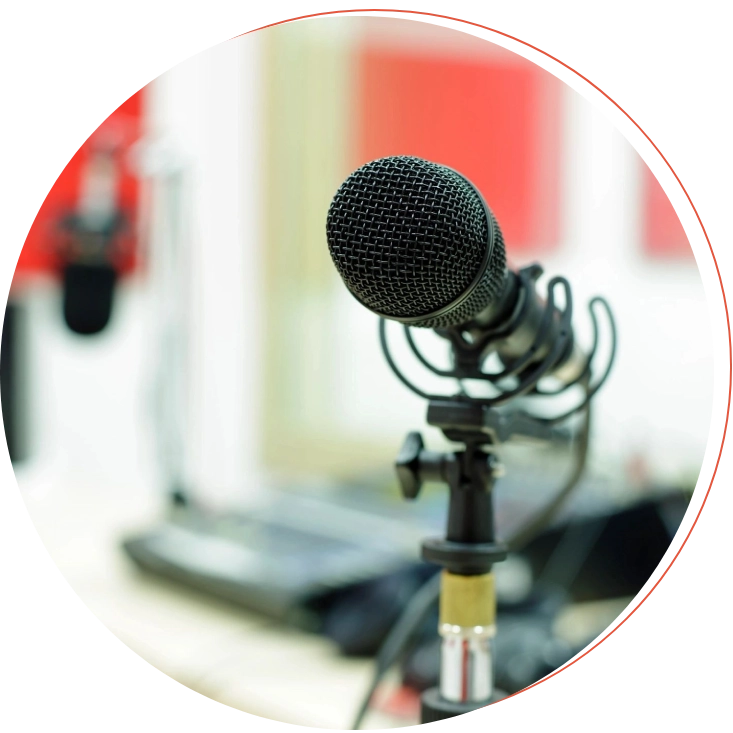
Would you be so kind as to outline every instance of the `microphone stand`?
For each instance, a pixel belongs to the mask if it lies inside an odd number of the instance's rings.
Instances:
[[[427,423],[439,428],[451,442],[463,443],[463,449],[447,454],[425,449],[420,432],[409,433],[395,462],[403,497],[415,500],[425,480],[446,483],[450,492],[446,537],[423,540],[421,551],[423,559],[442,566],[439,632],[442,638],[439,687],[427,690],[422,696],[421,723],[427,723],[456,716],[486,706],[506,695],[493,687],[491,641],[496,631],[496,601],[492,566],[506,558],[508,548],[497,540],[494,527],[492,493],[495,482],[504,472],[494,452],[498,445],[515,436],[545,441],[553,439],[553,428],[533,420],[523,413],[503,414],[485,405],[466,401],[435,399],[428,403]]]
[[[418,387],[398,368],[388,345],[385,318],[380,319],[379,336],[384,357],[396,377],[414,393],[428,401],[427,423],[440,429],[450,441],[463,444],[463,449],[443,454],[425,449],[420,433],[408,433],[395,465],[404,498],[415,500],[424,481],[437,481],[448,485],[449,503],[446,537],[426,539],[422,544],[422,558],[442,566],[439,632],[442,638],[439,686],[422,694],[421,723],[453,717],[489,705],[506,695],[493,687],[491,640],[496,632],[496,601],[492,566],[506,558],[508,548],[497,539],[494,526],[492,494],[495,482],[504,471],[495,454],[498,445],[519,437],[543,443],[554,441],[565,432],[559,426],[569,418],[588,409],[591,399],[605,382],[613,365],[616,346],[616,330],[612,313],[605,299],[596,295],[588,305],[593,328],[593,344],[581,369],[576,368],[577,374],[552,392],[538,388],[538,382],[558,365],[573,359],[574,350],[571,325],[572,295],[568,281],[558,276],[550,281],[544,309],[534,294],[534,283],[543,270],[534,264],[518,272],[523,295],[505,323],[489,331],[481,329],[469,339],[461,328],[435,329],[452,344],[453,367],[448,370],[436,368],[420,351],[410,333],[410,325],[403,324],[406,340],[413,354],[422,365],[439,377],[490,381],[499,391],[493,398],[473,398],[464,393],[454,397],[429,394]],[[495,408],[528,393],[547,397],[560,394],[574,385],[584,386],[585,398],[571,410],[551,418],[537,418],[525,412],[500,412]],[[525,353],[512,359],[501,372],[491,374],[482,371],[482,362],[494,343],[523,330],[525,336],[535,334]],[[597,303],[605,309],[612,334],[611,349],[603,375],[591,386],[591,368],[598,343],[599,329],[594,307]],[[565,292],[565,306],[559,313],[555,307],[554,289],[561,286]],[[501,388],[501,380],[512,376],[517,380],[510,390]],[[568,486],[577,484],[578,473]]]

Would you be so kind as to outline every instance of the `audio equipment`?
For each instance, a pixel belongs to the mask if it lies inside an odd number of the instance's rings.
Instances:
[[[555,276],[548,284],[546,300],[535,289],[543,268],[536,264],[515,271],[507,267],[505,243],[497,220],[479,192],[468,179],[449,167],[407,155],[372,160],[352,173],[337,190],[327,214],[326,229],[329,252],[343,281],[356,300],[380,317],[380,341],[386,360],[397,377],[413,392],[429,401],[427,423],[439,428],[450,441],[465,444],[465,449],[443,454],[425,449],[420,433],[409,433],[395,464],[404,498],[416,499],[425,480],[448,484],[449,504],[446,536],[423,541],[422,558],[443,567],[440,591],[441,674],[439,686],[422,694],[422,722],[431,722],[477,709],[501,698],[492,681],[492,639],[495,633],[496,601],[492,565],[504,559],[509,548],[495,536],[491,489],[504,470],[496,457],[496,446],[519,437],[551,442],[559,424],[582,412],[584,417],[577,442],[577,463],[566,486],[516,539],[524,540],[546,525],[577,484],[585,464],[589,437],[590,401],[608,377],[615,357],[616,331],[611,309],[603,298],[592,298],[589,308],[594,334],[592,347],[584,355],[575,342],[572,327],[572,293],[567,279]],[[405,376],[392,356],[386,334],[386,320],[401,322],[407,342],[416,360],[435,375],[458,381],[458,391],[447,394],[428,394]],[[522,396],[555,396],[578,385],[584,393],[579,404],[552,417],[497,409]],[[452,366],[442,370],[426,359],[413,338],[412,328],[430,328],[450,343]],[[601,377],[593,383],[593,362],[600,338],[595,305],[604,307],[612,333],[610,355]],[[466,382],[488,384],[490,394],[469,392]],[[486,371],[492,355],[498,357],[499,370]],[[556,289],[563,289],[563,308],[557,306]],[[544,380],[549,376],[556,382],[549,390]]]

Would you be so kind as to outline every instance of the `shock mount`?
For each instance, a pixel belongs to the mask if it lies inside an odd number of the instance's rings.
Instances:
[[[498,445],[521,438],[547,443],[557,436],[559,425],[575,415],[588,412],[591,399],[609,376],[616,350],[616,330],[610,306],[602,297],[594,297],[588,305],[593,328],[593,342],[582,368],[574,378],[549,392],[538,384],[574,346],[572,336],[572,294],[567,280],[557,276],[550,281],[544,309],[537,315],[537,334],[527,351],[495,373],[484,372],[483,365],[497,343],[528,317],[527,309],[539,300],[527,296],[543,270],[535,264],[518,272],[521,288],[516,308],[507,321],[491,331],[472,333],[456,327],[437,332],[449,342],[453,364],[451,369],[439,369],[429,362],[418,348],[407,324],[403,333],[412,352],[421,365],[437,376],[458,380],[460,391],[452,395],[429,394],[418,387],[397,367],[388,344],[385,319],[380,319],[380,341],[385,358],[394,373],[409,389],[428,401],[427,424],[440,429],[448,440],[461,446],[455,451],[442,453],[427,449],[419,432],[410,432],[406,438],[395,463],[402,494],[408,500],[416,499],[424,482],[446,483],[449,493],[446,537],[424,539],[421,550],[423,560],[442,566],[439,631],[441,638],[440,686],[423,693],[421,723],[449,718],[483,707],[504,696],[493,687],[491,640],[496,632],[496,601],[492,565],[505,559],[508,549],[497,537],[494,525],[493,486],[504,470],[495,453]],[[549,396],[561,394],[577,384],[584,394],[576,407],[550,418],[516,410],[509,412],[497,409],[523,395]],[[610,329],[611,345],[607,363],[599,379],[592,384],[592,368],[600,339],[595,305],[604,307]],[[466,381],[490,383],[492,392],[489,396],[470,395],[466,390]],[[555,288],[564,287],[564,309],[556,309]],[[552,327],[557,335],[548,345],[548,335]]]

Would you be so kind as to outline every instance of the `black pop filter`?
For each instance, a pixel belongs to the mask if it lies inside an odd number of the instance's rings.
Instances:
[[[125,222],[123,215],[117,213],[94,221],[75,214],[70,215],[62,222],[63,245],[60,249],[63,298],[63,315],[68,328],[79,335],[96,335],[107,326],[112,312],[114,293],[118,275],[114,262],[114,252],[118,235],[124,230]]]
[[[69,263],[63,268],[63,313],[66,324],[74,332],[81,335],[93,335],[103,330],[110,320],[114,290],[117,278],[117,272],[111,265],[102,263],[89,264]]]

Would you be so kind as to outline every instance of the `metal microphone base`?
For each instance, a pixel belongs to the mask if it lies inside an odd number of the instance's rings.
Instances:
[[[485,701],[463,702],[448,701],[441,697],[438,687],[429,689],[423,693],[421,700],[421,723],[428,723],[458,716],[485,707],[506,697],[506,693],[495,690],[491,698]]]

